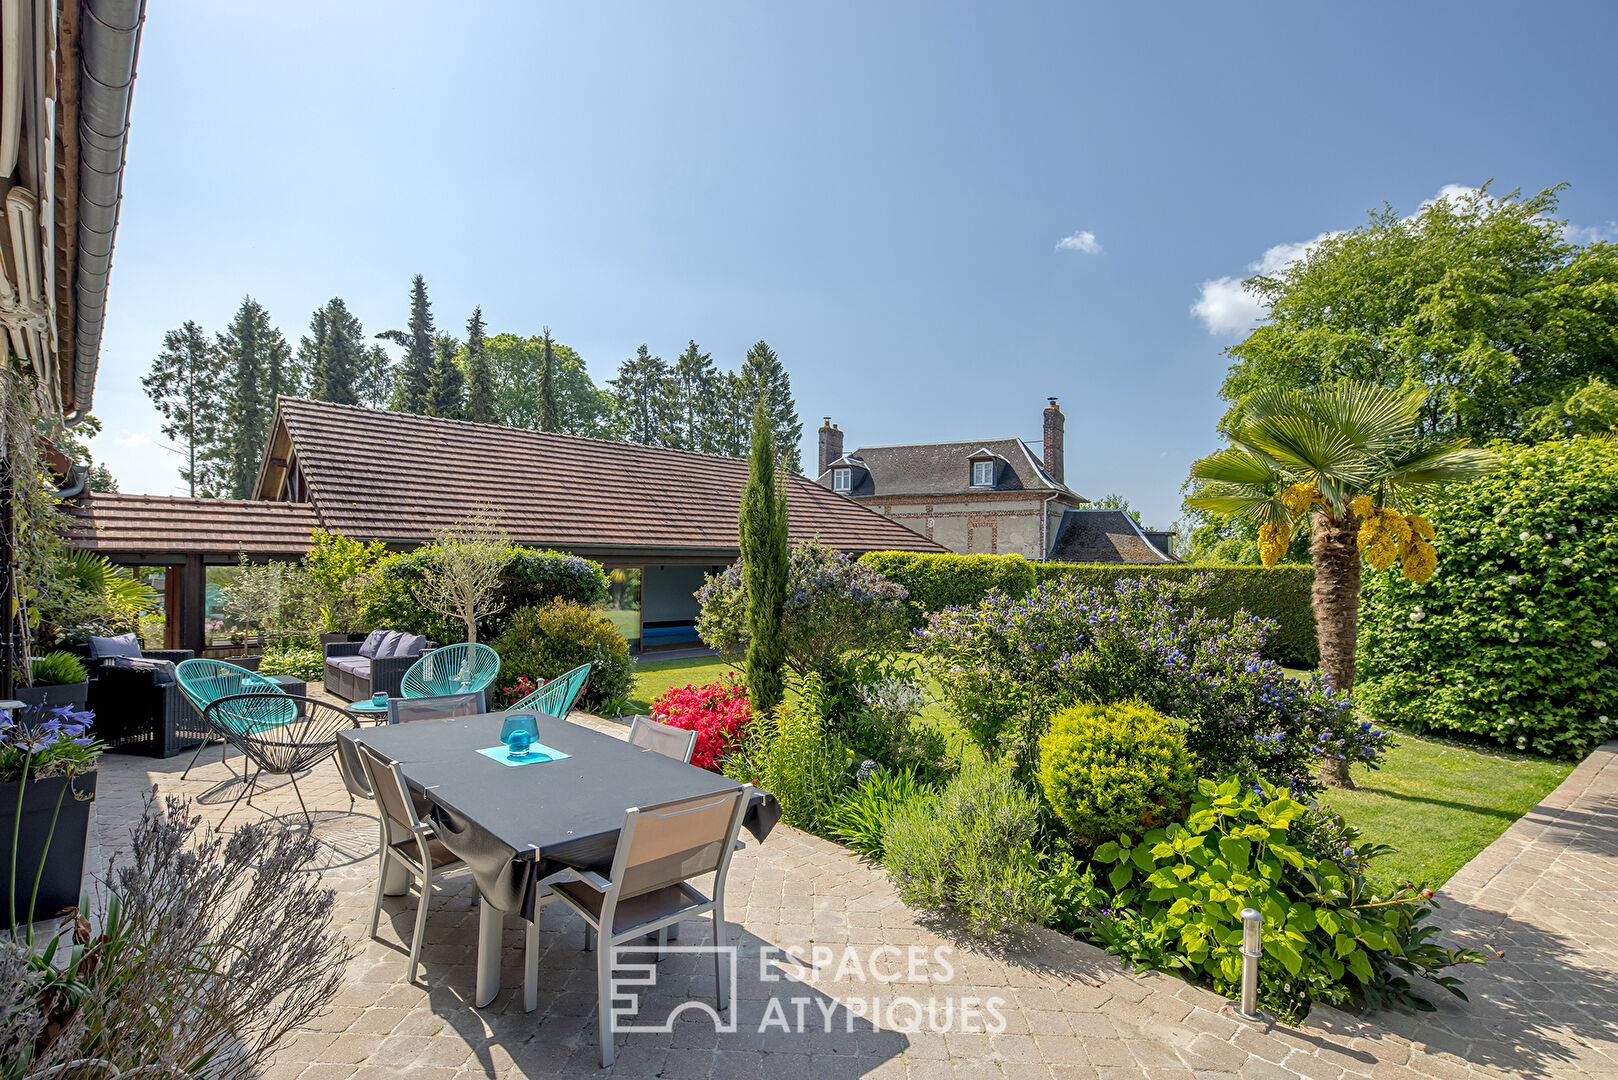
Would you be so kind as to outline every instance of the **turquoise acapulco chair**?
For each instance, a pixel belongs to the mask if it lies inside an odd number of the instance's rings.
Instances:
[[[507,708],[504,712],[531,711],[566,719],[588,678],[591,670],[591,664],[585,663],[551,680],[537,690]]]
[[[459,643],[441,647],[425,654],[407,670],[401,682],[401,696],[406,698],[457,695],[483,690],[493,683],[500,671],[500,659],[495,650],[486,645],[471,643]]]
[[[203,658],[195,658],[180,662],[175,669],[175,679],[182,693],[206,722],[208,706],[221,698],[247,693],[259,693],[286,696],[281,688],[250,670],[218,660]],[[209,727],[223,740],[222,764],[232,742],[228,732],[211,723]],[[186,778],[210,740],[204,739],[182,776],[182,780]]]

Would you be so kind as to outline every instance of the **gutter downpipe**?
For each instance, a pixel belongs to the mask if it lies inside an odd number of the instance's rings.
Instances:
[[[1048,561],[1050,554],[1050,548],[1048,536],[1048,503],[1057,497],[1059,493],[1053,493],[1043,501],[1041,509],[1041,561]]]
[[[75,355],[73,359],[74,410],[64,421],[71,426],[81,421],[91,408],[103,324],[112,250],[121,196],[121,180],[127,148],[128,122],[145,0],[84,0],[80,40],[82,53],[78,137],[81,149],[78,198],[78,266],[74,286],[76,301]]]

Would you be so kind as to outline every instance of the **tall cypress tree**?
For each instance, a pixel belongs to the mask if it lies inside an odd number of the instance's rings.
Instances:
[[[426,415],[454,419],[464,418],[464,375],[456,358],[461,344],[451,335],[435,335],[433,340],[435,355],[425,411]]]
[[[268,313],[250,297],[246,297],[227,330],[218,336],[216,346],[228,391],[224,411],[224,433],[220,446],[224,493],[231,498],[250,498],[278,394],[297,392],[296,371],[286,339],[270,323]]]
[[[371,373],[367,370],[374,362],[373,353],[367,348],[362,325],[340,298],[334,297],[312,315],[310,333],[300,341],[299,357],[309,374],[309,395],[315,399],[343,404],[359,404],[363,385]]]
[[[793,471],[800,471],[800,455],[799,446],[802,430],[792,393],[788,374],[775,352],[762,339],[750,349],[741,370],[745,405],[750,413],[762,401],[767,412],[773,435],[784,462]]]
[[[785,648],[782,632],[782,614],[787,595],[789,567],[788,512],[784,482],[778,485],[780,466],[768,413],[761,402],[754,414],[748,482],[742,496],[738,521],[739,543],[746,597],[747,649],[743,674],[754,711],[772,711],[783,700]]]
[[[193,321],[187,321],[178,329],[165,334],[164,347],[141,384],[165,422],[159,427],[164,437],[176,442],[185,463],[179,472],[191,496],[217,497],[225,485],[218,454],[222,433],[220,422],[223,399],[217,351],[201,327]]]
[[[418,274],[413,280],[411,292],[411,311],[407,331],[392,330],[377,334],[378,338],[394,341],[406,348],[406,355],[396,376],[393,391],[393,407],[398,411],[421,414],[426,413],[437,359],[431,310],[423,277]]]
[[[718,392],[719,375],[709,353],[700,352],[693,338],[673,366],[673,377],[678,396],[679,414],[675,445],[685,449],[716,453],[722,407]]]
[[[538,429],[547,432],[560,432],[561,420],[556,391],[556,363],[554,341],[548,327],[544,327],[541,342],[542,353],[539,386]]]
[[[479,305],[467,322],[466,394],[465,419],[481,423],[496,423],[494,376],[487,349],[484,323]]]

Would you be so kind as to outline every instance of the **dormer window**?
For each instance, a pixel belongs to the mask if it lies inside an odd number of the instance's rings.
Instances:
[[[833,469],[832,478],[832,488],[833,492],[846,493],[850,492],[852,487],[852,469],[844,467]]]
[[[992,487],[994,483],[995,463],[991,461],[978,461],[972,463],[972,487]]]

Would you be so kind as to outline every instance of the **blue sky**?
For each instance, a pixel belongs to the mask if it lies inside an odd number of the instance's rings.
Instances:
[[[1254,317],[1231,284],[1326,230],[1352,227],[1383,200],[1408,211],[1452,184],[1535,189],[1566,180],[1563,214],[1593,235],[1618,236],[1610,47],[1618,37],[1618,5],[1179,5],[312,3],[245,5],[165,0],[148,7],[96,403],[107,430],[94,446],[127,491],[179,492],[178,476],[139,384],[166,331],[191,318],[220,331],[246,293],[261,301],[294,344],[316,306],[340,294],[372,332],[404,324],[410,276],[425,274],[439,326],[459,332],[476,303],[494,332],[534,333],[547,324],[604,380],[642,342],[670,359],[693,337],[727,368],[763,337],[789,365],[811,462],[815,426],[830,413],[850,445],[1021,435],[1037,445],[1045,396],[1058,395],[1067,413],[1067,481],[1085,496],[1122,492],[1156,524],[1174,520],[1188,464],[1214,448],[1222,351]]]

